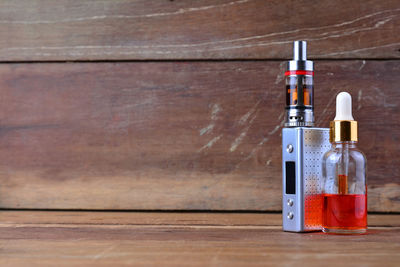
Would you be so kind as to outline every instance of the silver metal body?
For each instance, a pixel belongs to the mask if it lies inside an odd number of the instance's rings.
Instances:
[[[287,111],[286,109],[285,120],[285,127],[298,127],[302,126],[306,127],[315,125],[314,124],[314,115],[313,110],[305,109],[307,110],[292,109],[288,109]]]
[[[313,61],[309,61],[307,60],[303,61],[291,60],[292,61],[288,61],[287,65],[287,69],[290,71],[301,70],[314,71]]]
[[[322,216],[322,187],[323,183],[321,169],[322,157],[331,147],[329,140],[329,128],[295,127],[293,128],[283,128],[282,133],[282,171],[283,191],[282,204],[283,226],[283,231],[301,232],[321,230]]]

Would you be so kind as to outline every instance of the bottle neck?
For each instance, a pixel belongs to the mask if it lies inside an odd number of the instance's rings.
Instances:
[[[357,142],[355,141],[340,141],[338,142],[333,142],[332,144],[333,148],[356,148]]]

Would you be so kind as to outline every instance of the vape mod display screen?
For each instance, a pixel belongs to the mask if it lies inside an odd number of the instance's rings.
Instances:
[[[295,194],[295,162],[285,162],[286,183],[286,194]]]

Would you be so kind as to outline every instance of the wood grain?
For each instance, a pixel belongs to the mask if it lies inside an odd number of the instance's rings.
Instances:
[[[0,61],[126,60],[171,59],[277,59],[291,58],[291,44],[294,39],[306,39],[309,43],[309,55],[314,58],[400,58],[400,5],[398,0],[377,0],[355,1],[338,0],[306,1],[275,0],[271,1],[253,0],[151,1],[105,1],[87,0],[79,1],[23,0],[19,1],[7,0],[0,3]]]
[[[70,213],[67,217],[85,218],[78,225],[64,220],[63,212],[22,212],[14,223],[0,224],[0,265],[5,266],[129,266],[267,266],[286,265],[323,266],[397,266],[400,260],[400,227],[370,227],[368,234],[348,236],[326,235],[318,232],[314,233],[299,234],[282,232],[279,226],[269,226],[266,220],[265,225],[251,224],[255,214],[246,214],[247,222],[242,216],[239,225],[230,225],[230,222],[237,221],[238,214],[225,214],[219,218],[221,222],[215,226],[215,216],[208,214],[187,213],[181,217],[177,214],[173,215],[175,221],[166,213],[119,213],[119,218],[110,225],[108,219],[103,220],[104,224],[94,223],[90,218],[100,218],[107,213],[102,212],[92,217],[91,213],[80,212]],[[48,217],[47,222],[58,220],[59,224],[20,224],[21,220],[28,222],[37,213],[43,218]],[[168,225],[150,224],[157,216],[163,220],[167,217]],[[148,221],[146,225],[125,225],[128,220],[137,221]],[[399,221],[400,215],[390,215],[394,221]],[[183,220],[193,222],[181,226]],[[0,212],[1,218],[10,212]],[[376,215],[378,219],[386,216]],[[140,219],[134,219],[137,214]]]
[[[192,62],[134,63],[9,64],[0,66],[0,89],[0,208],[75,209],[253,210],[281,210],[281,169],[280,134],[282,125],[284,100],[283,65],[277,62]],[[400,211],[399,112],[400,94],[398,88],[399,60],[387,61],[349,61],[317,62],[316,91],[316,111],[317,125],[326,127],[334,115],[334,96],[345,89],[353,95],[355,114],[360,126],[360,146],[368,158],[369,211]]]
[[[9,225],[63,225],[67,224],[74,225],[152,225],[163,226],[167,225],[182,226],[275,226],[282,226],[282,217],[280,213],[220,212],[161,212],[99,211],[22,211],[2,210],[0,213],[0,225],[6,226]],[[400,215],[392,214],[368,214],[368,227],[400,227]]]

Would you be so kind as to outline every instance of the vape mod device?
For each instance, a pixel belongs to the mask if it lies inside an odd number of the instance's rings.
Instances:
[[[285,72],[286,80],[286,105],[285,126],[282,131],[282,180],[283,186],[282,203],[283,231],[300,232],[321,230],[322,220],[322,206],[323,202],[322,187],[323,182],[321,169],[322,158],[325,152],[330,149],[331,145],[329,141],[329,128],[314,128],[314,89],[313,80],[314,70],[312,61],[307,60],[306,53],[306,41],[294,41],[294,59],[288,62],[287,71]]]

